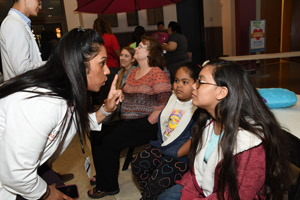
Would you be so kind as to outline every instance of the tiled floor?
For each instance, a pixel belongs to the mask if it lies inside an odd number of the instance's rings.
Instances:
[[[90,199],[87,194],[87,191],[92,188],[89,181],[90,180],[85,172],[84,167],[84,157],[81,151],[80,144],[77,136],[75,136],[73,140],[65,152],[55,161],[53,165],[53,169],[57,172],[62,173],[73,173],[76,177],[70,181],[64,184],[77,184],[80,195],[80,200],[86,200]],[[102,200],[138,200],[141,196],[139,191],[133,180],[131,173],[130,165],[127,171],[122,171],[120,169],[119,178],[120,192],[116,195],[103,197]],[[85,147],[86,153],[90,158],[92,161],[92,159],[89,147]],[[94,167],[92,162],[92,167],[91,176],[95,175]],[[124,157],[122,157],[120,163],[122,166],[124,161]]]
[[[300,63],[279,64],[279,60],[269,60],[264,68],[264,64],[256,74],[252,75],[253,82],[254,82],[256,87],[260,88],[279,87],[285,88],[295,92],[295,93],[300,94]],[[81,152],[80,145],[76,135],[72,142],[68,148],[64,153],[54,164],[53,167],[57,172],[62,173],[74,173],[75,178],[65,184],[77,184],[79,191],[81,200],[87,200],[91,199],[87,195],[87,191],[92,188],[89,182],[89,179],[85,173],[84,168],[84,158]],[[127,171],[120,171],[119,177],[120,189],[120,193],[116,195],[112,196],[107,196],[101,199],[106,200],[136,200],[141,197],[140,193],[132,178],[130,166]],[[89,149],[90,148],[86,147],[87,154],[91,158]],[[96,172],[92,166],[92,176]],[[121,158],[121,165],[124,161],[124,158]]]

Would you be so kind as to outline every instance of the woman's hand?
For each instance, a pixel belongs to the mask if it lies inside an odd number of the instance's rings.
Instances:
[[[44,199],[47,200],[72,200],[74,199],[68,196],[56,189],[56,185],[55,183],[53,184],[48,186],[50,190],[49,196],[46,198]]]
[[[148,119],[149,123],[153,125],[154,124],[158,122],[158,117],[161,111],[159,110],[157,111],[153,111],[148,117]]]
[[[106,112],[112,112],[116,109],[118,105],[124,98],[123,93],[122,95],[122,90],[118,89],[117,91],[116,86],[116,84],[118,79],[118,75],[115,75],[114,79],[111,86],[107,99],[104,101],[105,105],[105,108],[104,108]]]
[[[116,110],[117,108],[119,103],[122,102],[122,101],[124,97],[122,93],[122,90],[118,89],[117,91],[116,86],[118,75],[115,75],[114,79],[111,86],[107,99],[104,102],[104,104],[101,109],[100,108],[96,113],[97,122],[100,124],[105,118],[107,116],[112,112]],[[102,112],[101,111],[102,108],[103,109]],[[104,113],[103,111],[104,109]]]
[[[150,124],[154,124],[158,122],[158,117],[162,110],[164,109],[165,105],[161,105],[163,106],[155,106],[154,111],[148,116],[148,120]]]

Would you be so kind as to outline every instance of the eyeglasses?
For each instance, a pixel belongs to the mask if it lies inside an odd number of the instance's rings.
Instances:
[[[200,86],[200,85],[204,84],[213,85],[219,87],[217,84],[210,83],[203,81],[199,79],[197,79],[196,82],[196,88],[197,90]]]
[[[148,49],[147,45],[144,46],[140,44],[140,45],[137,46],[138,49]]]

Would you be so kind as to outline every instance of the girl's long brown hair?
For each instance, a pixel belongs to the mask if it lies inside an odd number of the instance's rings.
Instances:
[[[248,131],[261,138],[265,153],[266,164],[265,181],[262,195],[269,199],[281,199],[288,186],[289,180],[289,169],[287,147],[285,143],[287,139],[273,114],[268,108],[252,83],[246,71],[242,67],[235,63],[221,60],[214,60],[205,65],[210,65],[214,68],[212,74],[215,81],[218,86],[223,86],[228,88],[228,95],[216,106],[215,111],[216,121],[221,123],[224,132],[219,142],[219,148],[221,148],[224,158],[218,168],[218,178],[217,187],[218,199],[232,199],[236,200],[240,199],[235,159],[233,152],[236,145],[238,130],[241,128]],[[193,134],[190,152],[189,156],[190,160],[190,172],[193,173],[194,160],[199,150],[200,151],[203,144],[202,137],[206,122],[211,119],[210,114],[203,109],[201,109],[196,128]],[[228,197],[224,197],[225,189],[228,190]],[[263,132],[264,136],[260,136],[261,132]]]

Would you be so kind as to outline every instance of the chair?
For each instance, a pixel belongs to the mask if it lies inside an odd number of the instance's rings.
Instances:
[[[136,151],[136,153],[139,152],[143,151],[143,149],[145,149],[148,144],[148,143],[145,144],[132,147],[129,147],[127,152],[125,160],[123,164],[122,171],[123,171],[127,170],[129,165],[131,162],[133,158],[133,155]]]
[[[135,147],[129,147],[128,151],[126,155],[126,156],[122,169],[122,171],[124,171],[128,169],[129,165],[133,158],[133,154],[134,150]]]

